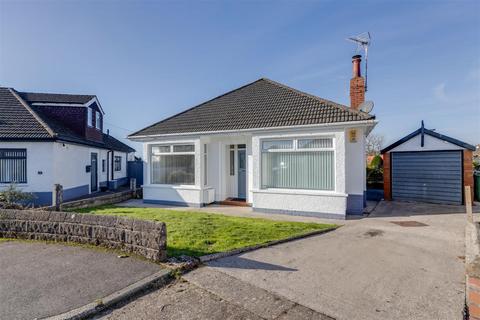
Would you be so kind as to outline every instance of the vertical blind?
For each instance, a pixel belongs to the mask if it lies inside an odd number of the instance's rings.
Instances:
[[[290,149],[280,148],[271,148],[272,142],[268,141],[268,144],[262,144],[261,168],[262,188],[308,189],[317,190],[334,190],[335,185],[334,162],[334,150],[327,150],[334,147],[332,139],[300,139],[292,142]],[[284,146],[290,145],[283,141],[280,145]]]
[[[162,146],[153,146],[151,150],[151,184],[168,184],[177,185],[181,184],[188,185],[195,185],[195,150],[194,145],[164,145]],[[207,156],[205,151],[205,158]]]
[[[27,183],[27,160],[26,149],[0,149],[0,183]]]

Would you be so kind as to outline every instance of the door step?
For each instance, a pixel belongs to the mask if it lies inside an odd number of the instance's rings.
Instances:
[[[233,198],[227,198],[227,199],[222,201],[218,201],[217,204],[224,205],[233,206],[237,206],[248,207],[252,205],[248,203],[247,203],[245,199]]]

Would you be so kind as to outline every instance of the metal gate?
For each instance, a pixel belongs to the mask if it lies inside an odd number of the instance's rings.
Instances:
[[[435,203],[454,204],[462,204],[463,162],[461,151],[421,151],[419,152],[393,152],[391,157],[392,161],[392,175],[391,179],[392,183],[392,198],[400,200],[410,200]]]

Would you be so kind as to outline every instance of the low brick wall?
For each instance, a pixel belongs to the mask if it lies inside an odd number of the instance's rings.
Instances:
[[[128,253],[133,253],[157,262],[166,260],[166,223],[131,219],[122,217],[60,212],[31,210],[10,210],[0,209],[0,237],[50,241],[71,242],[101,246],[112,249],[118,249]]]
[[[125,201],[131,199],[135,197],[134,192],[130,190],[125,190],[127,191],[118,192],[110,194],[102,195],[95,197],[87,198],[73,201],[65,202],[61,205],[61,210],[67,210],[76,209],[106,205],[113,204]],[[55,210],[55,206],[50,206],[48,207],[39,208],[39,210]],[[141,192],[141,190],[137,189],[137,193]]]

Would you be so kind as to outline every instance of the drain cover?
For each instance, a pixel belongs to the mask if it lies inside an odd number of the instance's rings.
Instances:
[[[422,227],[427,226],[429,225],[416,221],[391,221],[391,223],[396,224],[403,227]]]

